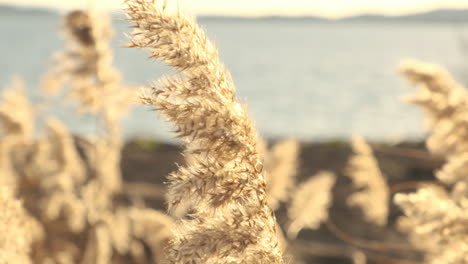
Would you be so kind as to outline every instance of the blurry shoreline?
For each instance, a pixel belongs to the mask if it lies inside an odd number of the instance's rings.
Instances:
[[[165,181],[166,176],[177,169],[177,164],[183,165],[182,146],[179,144],[154,140],[134,139],[129,141],[123,146],[121,165],[124,181],[162,185]],[[396,144],[373,142],[371,144],[381,170],[385,172],[390,186],[405,181],[421,181],[434,179],[433,171],[441,166],[444,160],[437,156],[431,154],[426,150],[424,141],[407,141]],[[299,155],[299,165],[297,177],[298,183],[323,170],[330,170],[340,177],[338,183],[349,185],[349,179],[343,176],[343,170],[352,152],[350,142],[345,140],[339,141],[332,141],[310,142],[299,141],[300,146]],[[276,141],[272,140],[268,142],[269,147]],[[158,207],[163,205],[157,203],[153,205]]]
[[[349,245],[343,240],[336,236],[336,230],[331,229],[330,225],[344,234],[348,234],[353,237],[375,241],[385,241],[392,244],[406,245],[408,249],[412,248],[406,236],[394,229],[397,218],[402,213],[395,206],[391,206],[387,226],[379,227],[372,225],[362,225],[365,221],[361,211],[349,207],[345,201],[353,191],[350,179],[343,175],[344,168],[352,153],[349,141],[326,141],[324,142],[300,142],[299,166],[296,178],[299,183],[304,181],[318,172],[324,170],[333,171],[337,176],[337,182],[333,190],[333,204],[329,210],[330,217],[327,225],[323,225],[317,230],[305,230],[299,234],[299,238],[292,246],[296,256],[312,254],[328,258],[335,252],[349,252]],[[151,140],[130,140],[122,150],[121,168],[125,184],[123,195],[127,200],[143,202],[146,206],[165,211],[165,193],[166,187],[164,183],[168,174],[176,170],[178,165],[184,165],[181,145]],[[431,155],[426,149],[423,141],[406,141],[396,145],[392,144],[374,142],[370,144],[378,161],[380,169],[384,172],[391,190],[395,191],[413,191],[411,184],[416,182],[431,181],[435,179],[433,171],[443,165],[443,160],[439,157]],[[281,226],[287,221],[287,213],[286,208],[283,203],[277,213],[277,219]],[[413,251],[401,256],[408,259],[421,260],[421,255]],[[329,258],[336,261],[337,256]],[[270,140],[269,147],[275,142]],[[346,257],[341,260],[346,261]]]

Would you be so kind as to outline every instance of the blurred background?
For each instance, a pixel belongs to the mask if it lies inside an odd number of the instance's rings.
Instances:
[[[291,173],[276,172],[297,181],[297,187],[325,169],[337,175],[336,184],[329,191],[332,195],[328,222],[316,230],[303,230],[297,240],[289,241],[294,252],[303,263],[365,263],[356,259],[362,255],[372,263],[422,263],[422,253],[411,246],[408,238],[394,227],[402,211],[386,200],[388,206],[388,226],[377,226],[366,222],[362,211],[349,207],[346,201],[357,189],[345,172],[356,150],[348,143],[351,135],[360,135],[370,142],[375,155],[374,167],[382,171],[390,193],[413,190],[421,184],[435,181],[434,172],[444,164],[443,157],[430,154],[425,147],[426,133],[423,124],[423,114],[418,108],[401,101],[406,94],[415,94],[415,89],[405,82],[396,69],[403,59],[410,58],[438,64],[447,69],[462,84],[468,84],[468,1],[428,0],[223,0],[168,0],[170,7],[194,15],[218,47],[220,56],[233,76],[239,100],[247,105],[261,135],[267,139],[265,158],[272,166],[286,167]],[[64,43],[64,14],[75,9],[93,10],[111,15],[114,33],[111,43],[114,65],[122,74],[124,84],[137,88],[155,81],[172,71],[162,64],[148,58],[144,51],[123,47],[127,39],[124,34],[131,31],[120,9],[123,0],[0,0],[0,92],[6,91],[15,75],[25,79],[28,96],[34,103],[38,133],[43,122],[51,112],[73,132],[73,144],[69,144],[85,163],[98,167],[107,162],[114,166],[116,179],[123,181],[121,191],[107,195],[118,203],[165,210],[165,188],[166,176],[184,162],[181,145],[175,144],[172,128],[149,107],[138,105],[131,110],[121,124],[125,143],[117,136],[111,151],[105,149],[88,157],[84,150],[96,148],[97,143],[87,136],[101,134],[103,142],[112,141],[112,129],[106,132],[97,114],[76,114],[77,103],[63,104],[63,97],[45,98],[39,87],[44,74],[51,68],[53,55],[74,43]],[[277,208],[276,216],[280,225],[287,223],[287,204],[283,200]],[[26,165],[14,167],[21,171],[35,160],[24,154]],[[36,208],[37,202],[35,197],[25,203],[27,208]],[[37,189],[19,188],[26,195],[35,195]],[[106,177],[102,178],[102,186],[110,185]],[[107,167],[103,165],[102,173],[108,175]],[[11,145],[15,151],[23,150]],[[48,163],[38,162],[46,168]],[[38,182],[48,178],[40,176]]]
[[[347,139],[354,133],[372,140],[390,142],[423,138],[422,113],[417,109],[400,101],[403,96],[414,91],[396,74],[396,67],[403,58],[416,58],[445,66],[460,82],[468,82],[468,41],[468,1],[424,0],[357,0],[353,1],[325,0],[308,1],[304,0],[278,1],[251,0],[225,1],[206,0],[169,2],[196,16],[218,46],[223,60],[232,73],[240,100],[247,104],[261,134],[268,139],[293,137],[306,141]],[[15,74],[26,80],[28,90],[34,101],[41,75],[45,72],[52,54],[64,45],[60,36],[61,14],[72,8],[89,8],[89,1],[28,0],[0,0],[0,31],[2,38],[0,45],[0,88],[5,88]],[[169,71],[166,67],[148,59],[142,51],[124,48],[125,33],[131,31],[118,8],[122,1],[103,0],[92,3],[100,12],[112,13],[115,34],[112,43],[114,51],[114,65],[122,72],[125,83],[140,85],[155,81]],[[172,141],[171,128],[146,107],[136,107],[123,122],[125,138],[142,137],[167,141]],[[93,133],[96,127],[92,117],[84,116],[69,118],[73,112],[58,108],[56,113],[75,133]]]

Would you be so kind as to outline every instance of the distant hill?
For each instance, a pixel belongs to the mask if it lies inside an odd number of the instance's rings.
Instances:
[[[357,21],[380,22],[415,22],[438,23],[468,23],[468,10],[442,9],[426,12],[413,14],[398,16],[387,16],[375,14],[365,14],[357,16],[353,16],[340,19],[338,21]]]
[[[309,21],[334,22],[390,22],[409,23],[413,22],[424,23],[468,23],[468,9],[464,10],[440,9],[432,11],[398,16],[389,16],[377,14],[365,14],[337,19],[332,19],[316,16],[303,16],[299,17],[277,16],[253,17],[246,18],[244,17],[234,17],[212,16],[202,16],[201,19],[212,20],[268,20]]]
[[[290,17],[286,16],[277,16],[255,17],[251,18],[230,16],[201,16],[200,20],[234,20],[238,21],[269,20],[274,21],[278,20],[291,21],[331,22],[388,22],[409,23],[413,22],[424,23],[468,23],[468,9],[463,10],[447,9],[440,9],[432,11],[399,16],[388,16],[377,14],[365,14],[337,19],[331,19],[323,17],[315,16]],[[0,5],[0,16],[4,15],[8,15],[12,16],[17,15],[40,15],[55,16],[60,13],[56,10],[50,9],[36,8],[20,7],[8,5]],[[115,16],[119,17],[123,16],[120,14],[115,14]]]

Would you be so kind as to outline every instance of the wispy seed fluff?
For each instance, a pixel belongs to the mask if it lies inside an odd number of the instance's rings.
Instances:
[[[63,84],[68,84],[70,88],[67,92],[67,97],[78,102],[78,113],[88,112],[105,114],[107,118],[113,121],[122,117],[133,103],[132,99],[136,97],[134,91],[121,83],[121,75],[112,65],[113,55],[109,45],[112,35],[112,30],[110,19],[103,14],[95,15],[79,10],[75,10],[66,15],[63,28],[66,44],[64,50],[56,54],[51,68],[44,76],[42,80],[42,89],[49,94],[56,94],[60,92]]]
[[[381,172],[377,161],[370,146],[365,141],[362,137],[356,136],[352,140],[352,146],[354,154],[349,160],[346,168],[345,169],[345,174],[351,178],[354,188],[360,190],[355,192],[348,198],[347,203],[352,206],[360,207],[363,211],[365,217],[368,221],[381,226],[385,225],[387,223],[389,200],[390,194],[385,177]]]
[[[405,216],[399,219],[401,228],[408,232],[415,245],[426,252],[426,263],[435,264],[463,264],[468,263],[468,168],[468,146],[467,142],[468,130],[467,116],[468,112],[468,94],[465,88],[453,80],[447,71],[436,65],[413,61],[407,61],[400,66],[400,70],[407,79],[419,87],[419,93],[409,98],[409,101],[424,108],[428,117],[431,134],[426,142],[430,151],[446,157],[446,163],[436,174],[437,178],[450,186],[449,190],[433,187],[420,188],[416,193],[395,195],[395,201],[403,210]]]
[[[328,210],[332,202],[332,188],[336,182],[336,177],[332,172],[322,171],[309,179],[298,187],[293,196],[291,204],[288,209],[289,225],[288,223],[287,233],[289,238],[295,238],[300,231],[304,228],[316,229],[320,228],[320,224],[328,219]]]
[[[19,78],[14,78],[10,89],[3,89],[1,96],[2,101],[0,105],[0,113],[1,135],[7,137],[14,137],[23,142],[29,142],[32,138],[34,127],[34,121],[36,109],[32,105],[29,100],[26,93],[23,80]]]
[[[426,142],[429,149],[433,153],[445,156],[448,162],[444,166],[436,175],[442,181],[448,184],[452,184],[458,181],[463,181],[468,182],[468,140],[465,139],[468,137],[468,91],[461,85],[452,79],[449,73],[444,69],[436,65],[415,61],[406,61],[400,66],[400,70],[407,80],[414,84],[419,88],[420,92],[406,99],[411,103],[421,106],[426,112],[428,127],[431,133]]]
[[[416,247],[425,251],[425,255],[426,263],[435,264],[463,264],[468,263],[468,200],[466,187],[461,195],[450,194],[441,188],[435,187],[425,187],[419,189],[417,192],[408,194],[396,194],[394,199],[396,204],[402,208],[405,216],[399,219],[399,226],[402,230],[410,233],[410,239]]]
[[[295,140],[289,139],[278,142],[274,145],[270,151],[265,151],[265,171],[267,174],[267,188],[268,202],[271,208],[275,211],[279,206],[279,202],[288,202],[295,187],[295,177],[297,173],[299,149],[299,143]]]
[[[21,155],[26,156],[25,145],[31,142],[33,134],[34,128],[35,109],[29,100],[26,94],[23,81],[19,78],[15,78],[10,89],[4,89],[0,97],[1,101],[0,106],[0,134],[2,138],[0,142],[0,185],[4,186],[8,186],[15,190],[17,184],[18,178],[15,174],[14,167],[12,160],[13,152],[16,151],[17,155]]]
[[[177,70],[178,74],[163,79],[154,86],[150,96],[142,95],[142,101],[155,107],[164,116],[175,125],[177,134],[185,143],[188,164],[169,176],[168,203],[170,211],[176,211],[180,205],[190,205],[193,212],[189,220],[184,220],[168,250],[169,263],[283,263],[281,251],[276,237],[275,218],[267,203],[265,179],[262,174],[263,167],[257,149],[257,135],[251,120],[247,116],[246,109],[235,100],[235,90],[231,77],[219,59],[217,50],[207,38],[205,34],[195,23],[179,13],[169,13],[164,2],[158,2],[143,0],[131,0],[126,2],[126,12],[135,29],[131,36],[131,47],[143,48],[151,53],[151,57],[161,60]]]
[[[1,234],[0,239],[0,263],[5,264],[9,263],[22,264],[27,264],[32,263],[29,255],[33,238],[34,221],[27,214],[22,205],[21,202],[15,199],[10,189],[0,185],[0,230]]]

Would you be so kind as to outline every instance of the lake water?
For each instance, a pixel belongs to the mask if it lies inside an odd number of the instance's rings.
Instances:
[[[232,73],[240,100],[248,105],[248,109],[262,135],[269,138],[295,137],[306,140],[343,139],[357,133],[373,140],[393,141],[424,136],[422,114],[416,107],[407,105],[401,101],[403,95],[411,93],[414,89],[405,83],[396,72],[396,67],[403,58],[414,58],[440,64],[447,68],[461,81],[468,79],[468,51],[461,48],[461,38],[466,34],[465,25],[436,24],[358,23],[330,23],[306,21],[266,20],[226,20],[201,18],[200,22],[218,46],[223,60]],[[6,88],[13,75],[20,75],[26,80],[31,97],[36,100],[38,92],[37,85],[41,75],[45,72],[50,55],[61,49],[62,43],[58,35],[59,21],[57,17],[35,16],[1,15],[0,20],[0,87]],[[145,52],[120,47],[125,39],[123,32],[130,32],[125,21],[114,21],[116,35],[112,43],[115,53],[115,65],[123,74],[126,82],[130,84],[143,84],[156,80],[169,70],[161,64],[148,60]],[[150,137],[165,140],[172,139],[171,127],[147,108],[142,106],[132,111],[122,124],[127,138],[134,137]],[[97,129],[95,120],[88,116],[76,118],[63,109],[54,113],[78,133],[89,133]]]

